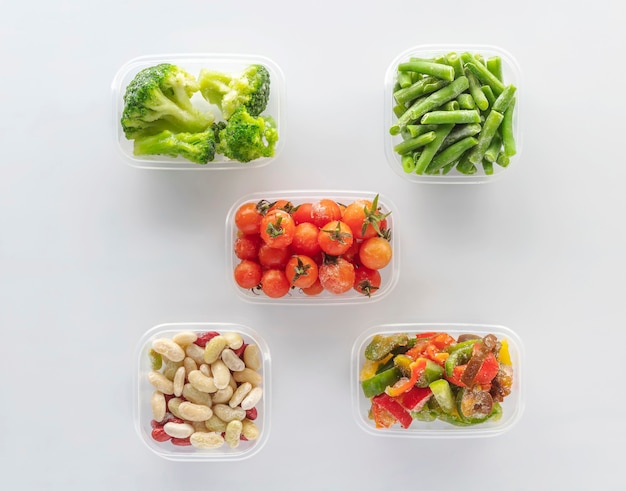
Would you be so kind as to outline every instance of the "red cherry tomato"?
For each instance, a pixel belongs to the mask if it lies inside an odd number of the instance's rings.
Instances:
[[[264,242],[271,247],[276,248],[285,248],[291,244],[295,231],[295,223],[290,214],[283,210],[273,210],[265,215],[261,220],[260,229],[260,235]]]
[[[264,271],[261,280],[262,291],[270,298],[279,298],[284,296],[290,291],[291,286],[283,269],[269,269]]]
[[[382,237],[373,237],[365,240],[361,245],[359,251],[359,257],[361,264],[371,269],[381,269],[388,265],[392,258],[392,248],[388,240]]]
[[[336,220],[329,222],[321,228],[318,237],[318,242],[322,250],[327,254],[334,256],[339,256],[348,250],[352,244],[354,239],[350,228],[343,221]]]
[[[291,285],[300,288],[307,288],[313,285],[313,283],[318,279],[318,267],[315,261],[310,257],[303,255],[294,255],[289,260],[285,269],[285,273]]]
[[[340,257],[324,262],[319,268],[318,274],[320,282],[324,289],[332,293],[337,294],[345,293],[353,288],[355,276],[355,269],[353,264]]]
[[[234,274],[236,283],[242,288],[249,289],[257,287],[261,281],[262,273],[262,266],[257,262],[252,260],[244,259],[235,267]]]

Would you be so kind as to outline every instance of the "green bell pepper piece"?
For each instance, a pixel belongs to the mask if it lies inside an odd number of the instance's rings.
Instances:
[[[396,366],[377,374],[372,377],[361,382],[362,389],[365,396],[369,398],[375,396],[384,392],[387,387],[394,384],[402,377],[402,373]]]
[[[409,340],[407,334],[394,334],[387,336],[376,334],[365,349],[364,355],[366,359],[373,361],[379,361],[389,354],[393,350],[401,346],[406,346]]]
[[[474,344],[482,339],[471,339],[454,345],[446,350],[450,353],[444,364],[446,375],[449,377],[453,375],[453,370],[457,365],[461,365],[468,362],[471,357]]]
[[[431,360],[427,360],[425,368],[423,372],[416,383],[416,387],[426,387],[430,385],[433,381],[443,378],[443,374],[444,370],[441,366]]]

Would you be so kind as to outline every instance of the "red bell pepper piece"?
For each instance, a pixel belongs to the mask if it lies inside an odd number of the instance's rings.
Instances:
[[[381,406],[377,404],[372,404],[371,409],[371,416],[375,423],[376,428],[388,428],[396,422],[396,418],[388,411]]]
[[[498,373],[500,367],[497,359],[494,353],[490,352],[485,359],[482,364],[474,380],[475,383],[482,385],[490,384],[495,377]]]
[[[410,379],[404,378],[400,380],[402,381],[399,385],[397,384],[387,388],[386,391],[391,397],[395,397],[409,390],[414,387],[419,378],[423,372],[425,368],[426,364],[426,360],[422,358],[410,363],[411,373]]]
[[[386,410],[395,417],[403,428],[408,428],[412,422],[412,418],[409,412],[396,400],[387,394],[383,393],[372,398],[372,402],[373,406],[377,405]]]
[[[432,395],[432,390],[428,387],[420,388],[422,387],[413,386],[410,390],[404,393],[397,397],[398,402],[404,407],[409,410],[418,410],[429,400]]]
[[[464,365],[458,365],[454,367],[452,375],[448,377],[448,376],[445,377],[449,382],[457,386],[462,387],[467,387],[461,380],[462,377],[467,365],[463,364]]]

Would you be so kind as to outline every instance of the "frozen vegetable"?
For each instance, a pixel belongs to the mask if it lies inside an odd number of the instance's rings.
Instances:
[[[438,420],[457,426],[467,426],[498,420],[502,414],[501,404],[511,392],[513,381],[513,369],[506,339],[499,340],[492,334],[481,336],[465,334],[455,338],[444,332],[428,332],[409,335],[405,333],[375,334],[363,351],[364,360],[360,375],[360,383],[363,395],[371,401],[369,416],[377,428],[388,428],[397,424],[407,429],[414,420],[430,422]]]
[[[486,59],[480,54],[465,52],[459,54],[451,52],[445,55],[427,59],[413,57],[398,64],[393,94],[395,120],[389,129],[390,134],[399,136],[403,139],[393,145],[394,152],[399,154],[404,172],[425,175],[448,174],[454,169],[460,173],[468,175],[481,171],[487,175],[494,174],[494,164],[506,167],[517,152],[513,128],[517,86],[503,81],[501,57],[496,55]]]

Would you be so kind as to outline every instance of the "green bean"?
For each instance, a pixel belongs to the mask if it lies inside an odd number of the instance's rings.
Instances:
[[[504,113],[510,104],[514,97],[516,91],[516,87],[512,85],[508,85],[498,97],[492,105],[492,109],[502,113]]]
[[[496,99],[492,89],[489,85],[482,85],[480,88],[488,102],[490,108],[491,107],[492,107]]]
[[[444,140],[439,150],[440,152],[446,148],[454,143],[467,137],[474,136],[480,133],[482,126],[476,123],[471,124],[463,125],[456,125]]]
[[[399,154],[403,155],[409,152],[425,145],[433,141],[436,135],[435,131],[431,131],[410,139],[401,142],[394,147],[394,151]]]
[[[483,170],[486,176],[487,175],[493,175],[494,172],[493,167],[493,163],[488,161],[488,160],[483,159],[482,164]]]
[[[446,86],[427,96],[423,99],[417,101],[403,114],[399,117],[394,125],[390,129],[390,133],[394,135],[398,134],[402,128],[411,122],[416,120],[426,113],[457,97],[461,93],[465,91],[469,86],[467,77],[461,76]]]
[[[510,161],[510,160],[509,156],[503,153],[501,153],[498,157],[496,163],[502,167],[506,167],[509,165]]]
[[[402,165],[404,172],[409,173],[413,173],[415,169],[415,160],[413,155],[409,153],[402,156],[401,159]]]
[[[460,57],[454,52],[450,52],[445,57],[446,63],[454,68],[455,76],[457,78],[464,75],[463,65]]]
[[[471,150],[462,155],[456,167],[457,171],[461,172],[462,174],[471,175],[476,173],[477,169],[475,165],[469,160],[469,156],[471,152]]]
[[[503,143],[504,153],[508,157],[514,156],[517,152],[513,129],[513,113],[516,101],[514,97],[504,113],[504,118],[502,122],[500,131]]]
[[[406,106],[399,104],[398,104],[393,107],[393,111],[396,117],[400,117],[406,112],[408,108]]]
[[[468,70],[466,70],[466,76],[468,80],[469,84],[469,92],[474,100],[475,104],[481,111],[486,111],[489,107],[489,102],[481,88],[480,83],[476,77]]]
[[[491,142],[484,155],[484,159],[492,163],[496,161],[502,149],[502,139],[498,131],[494,136]]]
[[[487,59],[486,64],[487,68],[496,78],[502,82],[503,80],[501,57],[496,55]]]
[[[421,119],[421,124],[448,124],[450,123],[459,124],[480,123],[480,116],[477,110],[444,110],[442,111],[432,111],[425,114]]]
[[[434,92],[446,86],[449,82],[429,76],[419,79],[410,86],[405,88],[402,88],[394,92],[394,97],[397,103],[402,104],[408,103],[420,97]]]
[[[440,105],[440,110],[443,111],[456,111],[460,109],[457,101],[455,100],[451,100],[453,101],[449,101],[441,106]]]
[[[405,62],[398,65],[398,72],[405,72],[407,71],[420,73],[437,77],[438,78],[452,82],[455,77],[454,68],[448,65],[424,59],[412,59],[412,61]]]
[[[457,161],[453,161],[442,167],[441,172],[442,170],[442,174],[446,175],[447,174],[458,164],[458,159]]]
[[[403,134],[404,139],[414,138],[430,131],[434,131],[438,127],[435,125],[431,125],[414,124],[410,125],[407,125]],[[406,133],[408,136],[405,137],[404,133]]]
[[[406,72],[399,72],[397,78],[397,82],[400,87],[403,88],[409,87],[413,82],[412,78],[410,73]]]
[[[457,97],[457,101],[460,109],[475,109],[476,105],[474,100],[470,93],[462,93]]]
[[[469,62],[465,63],[465,67],[476,76],[476,78],[484,84],[489,85],[492,89],[495,95],[498,96],[504,89],[504,85],[497,77],[487,70],[485,66],[479,63],[475,62]]]
[[[422,175],[439,149],[444,139],[450,132],[454,126],[453,124],[443,124],[435,132],[435,139],[424,147],[416,163],[415,173]]]
[[[504,117],[499,111],[492,110],[487,117],[483,126],[480,134],[478,137],[478,143],[472,150],[469,157],[470,162],[476,165],[482,161],[485,153],[500,125]]]
[[[426,171],[437,171],[451,162],[456,161],[468,150],[478,144],[478,140],[475,138],[470,136],[457,142],[435,155],[429,165]]]

